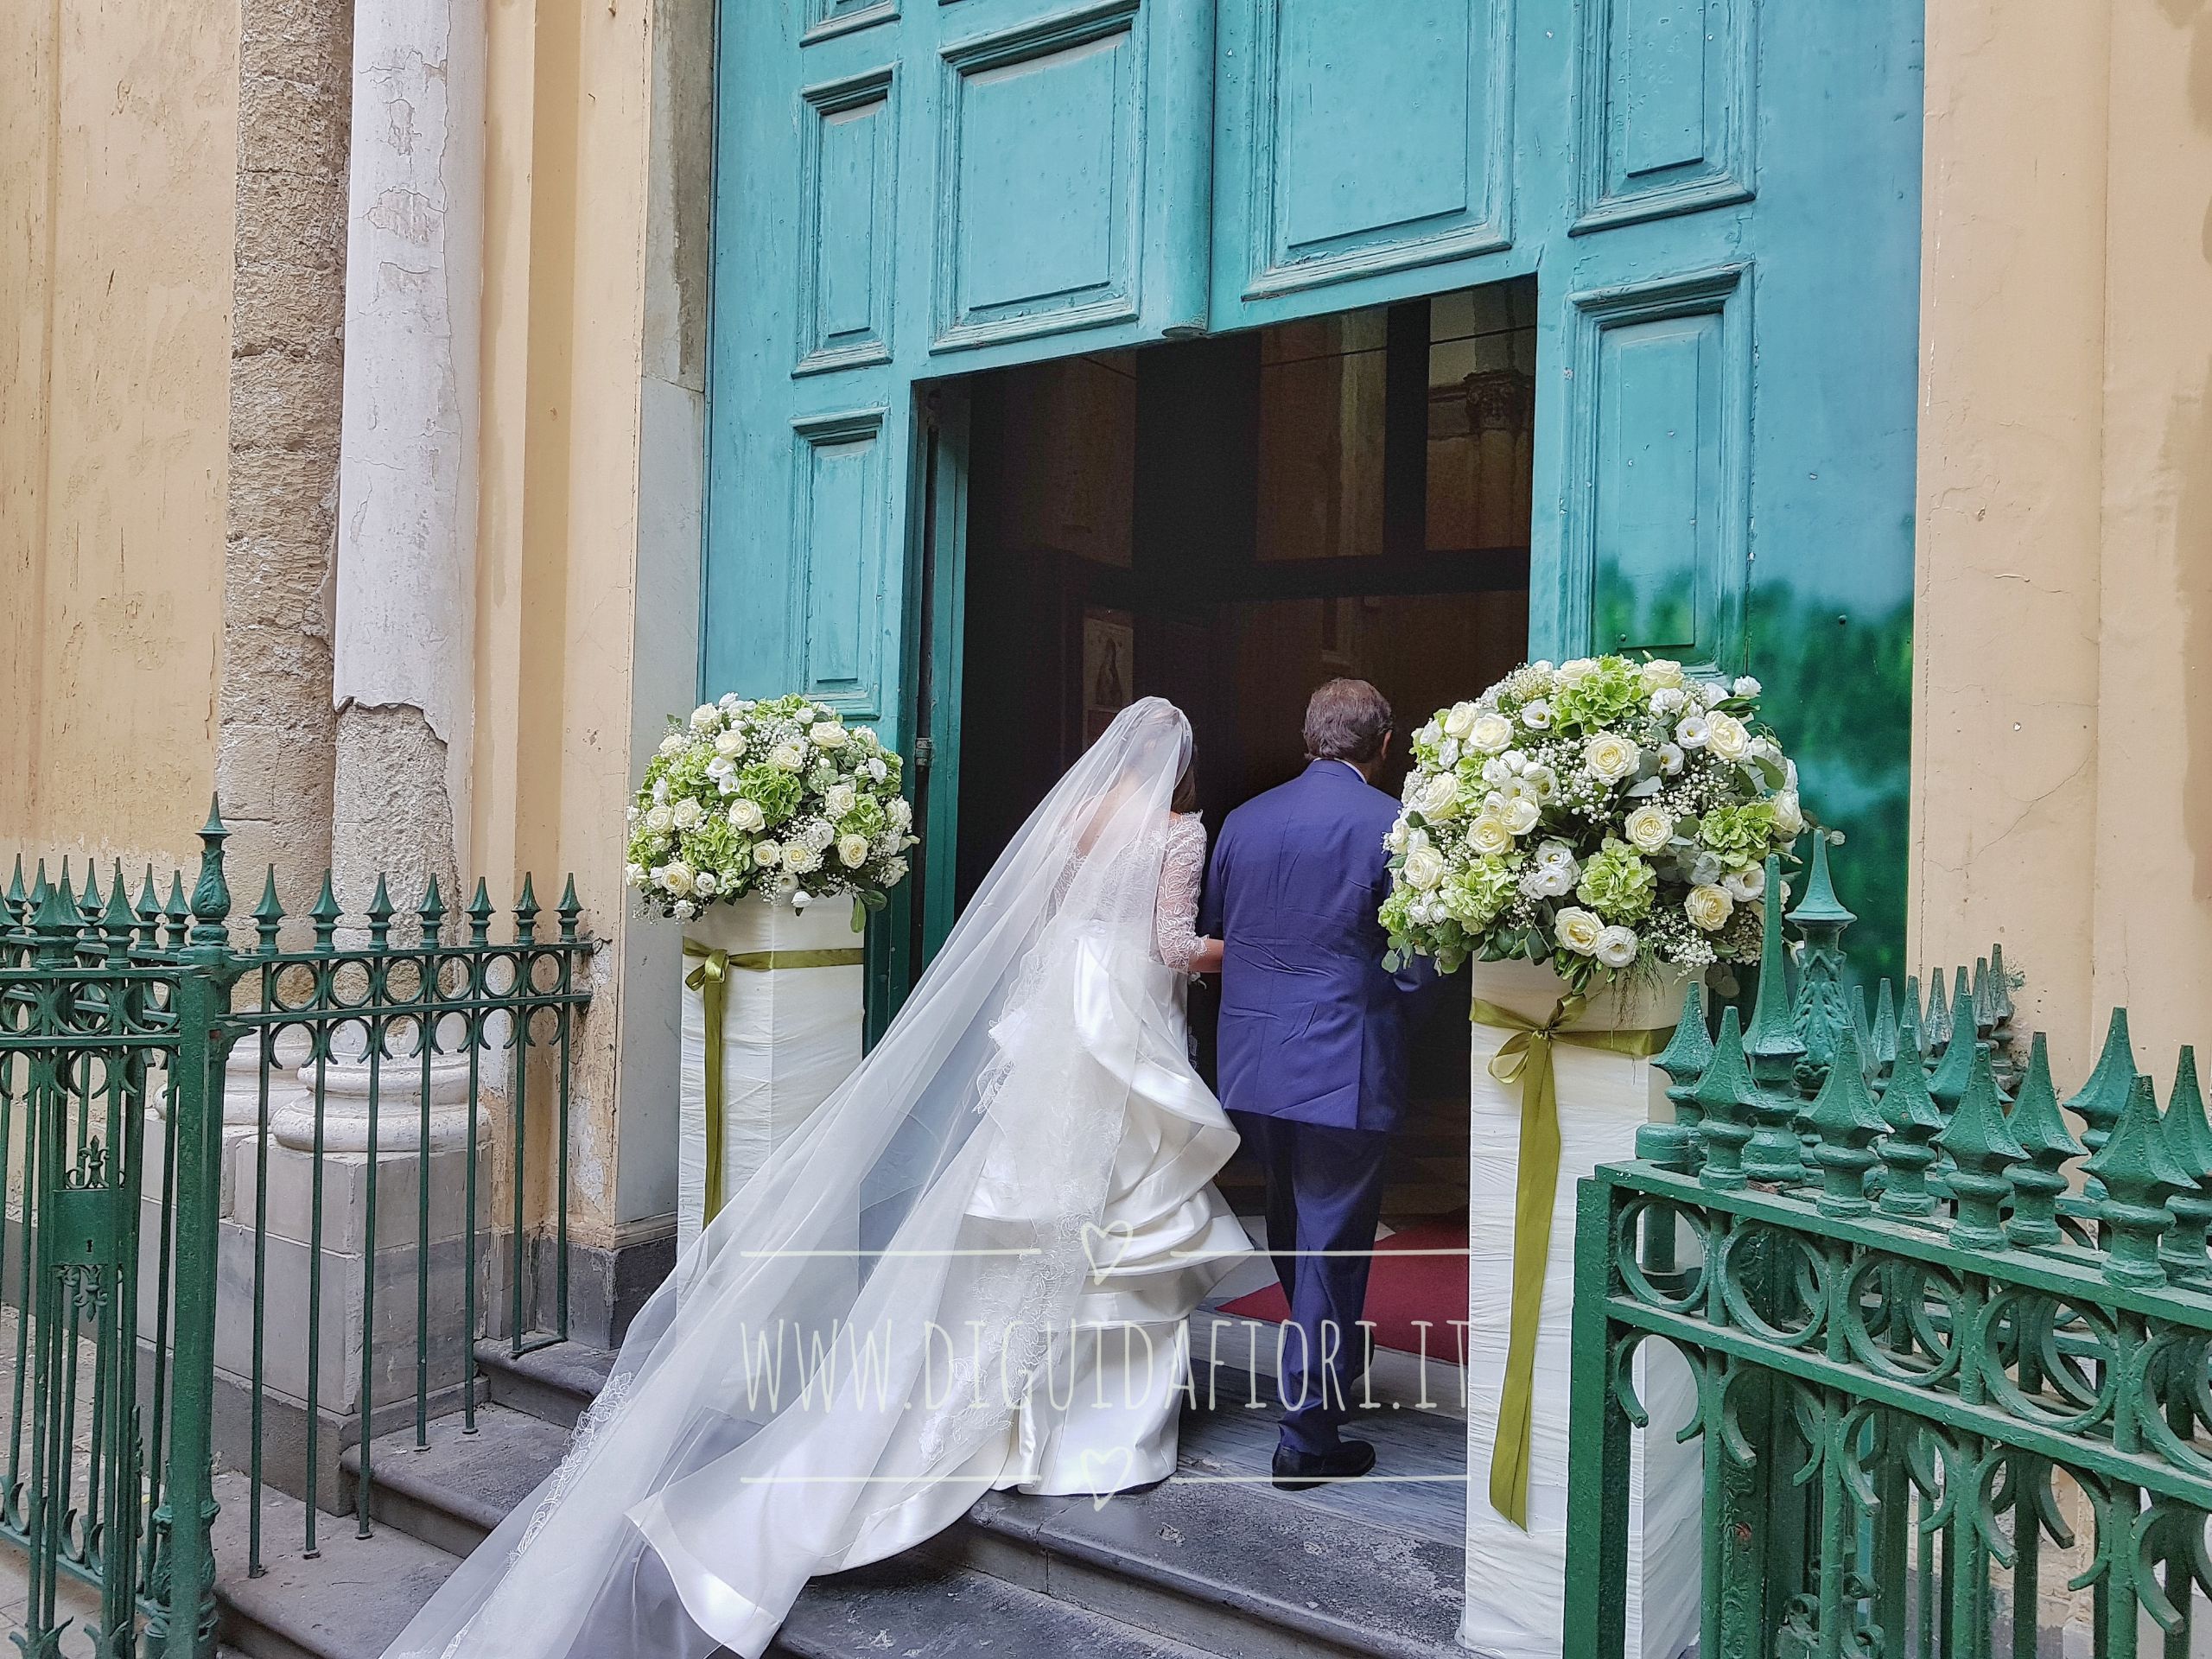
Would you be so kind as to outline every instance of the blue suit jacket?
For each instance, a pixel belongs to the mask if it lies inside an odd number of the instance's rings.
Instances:
[[[1215,841],[1200,912],[1199,931],[1225,941],[1217,1053],[1221,1099],[1227,1109],[1343,1128],[1389,1130],[1404,1110],[1408,1083],[1408,1036],[1421,970],[1394,976],[1381,965],[1388,941],[1376,913],[1390,887],[1384,842],[1398,805],[1341,761],[1313,760],[1300,776],[1230,811]]]

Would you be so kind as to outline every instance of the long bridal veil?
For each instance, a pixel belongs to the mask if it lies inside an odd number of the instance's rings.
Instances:
[[[642,1311],[562,1468],[461,1567],[387,1652],[387,1659],[601,1659],[652,1654],[702,1659],[721,1644],[752,1659],[765,1648],[809,1576],[875,1559],[948,1523],[993,1484],[1003,1465],[1002,1440],[1027,1388],[1049,1369],[1092,1261],[1129,1087],[1158,1021],[1091,1015],[1098,1001],[1169,996],[1172,980],[1151,948],[1160,853],[1173,791],[1189,755],[1188,724],[1172,703],[1148,698],[1125,710],[1054,789],[1007,847],[890,1029],[866,1060],[728,1205]]]

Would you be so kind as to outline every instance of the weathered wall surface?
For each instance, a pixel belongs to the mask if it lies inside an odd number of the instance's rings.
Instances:
[[[2105,1004],[2131,1006],[2139,1063],[2170,1077],[2174,1044],[2202,1035],[2202,987],[2212,979],[2212,9],[2207,0],[1967,0],[1929,9],[1913,874],[1914,960],[1967,961],[1997,938],[2028,977],[2026,1008],[2051,1035],[2063,1078],[2084,1075]]]
[[[151,8],[116,0],[21,0],[0,11],[0,852],[60,849],[161,861],[188,849],[214,779],[224,582],[239,16],[238,0],[182,0]]]

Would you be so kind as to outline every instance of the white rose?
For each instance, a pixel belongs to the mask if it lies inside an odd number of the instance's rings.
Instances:
[[[658,753],[664,756],[673,756],[687,747],[687,740],[681,733],[672,732],[663,739],[658,747]]]
[[[1520,718],[1523,724],[1532,730],[1546,730],[1551,725],[1551,709],[1548,700],[1538,698],[1527,702],[1520,711]]]
[[[867,836],[855,833],[842,836],[836,845],[840,862],[849,868],[856,868],[867,861],[869,853],[870,846]]]
[[[851,785],[841,783],[832,785],[824,794],[824,810],[831,818],[841,818],[852,811],[857,803],[857,791]]]
[[[864,726],[851,728],[851,734],[855,741],[863,749],[872,751],[878,747],[880,741],[877,733],[873,728]]]
[[[702,733],[713,730],[721,724],[722,712],[716,703],[703,703],[694,709],[690,720],[690,726],[696,731]]]
[[[1759,696],[1763,689],[1761,683],[1755,677],[1741,676],[1733,680],[1732,690],[1734,697],[1747,699],[1755,698]]]
[[[1443,733],[1440,720],[1433,719],[1416,729],[1412,741],[1418,745],[1433,745],[1442,740]]]
[[[705,809],[696,799],[686,798],[677,803],[672,810],[671,817],[674,827],[679,830],[687,831],[696,829],[705,819]]]
[[[1657,754],[1662,774],[1669,776],[1679,775],[1685,763],[1683,749],[1676,743],[1666,742],[1658,747]]]
[[[1488,855],[1500,855],[1510,850],[1514,843],[1513,834],[1504,819],[1495,814],[1486,811],[1474,820],[1468,831],[1467,839],[1469,846],[1478,853]]]
[[[872,782],[881,784],[887,780],[889,771],[885,761],[879,757],[871,757],[867,764],[867,772]]]
[[[768,758],[768,764],[777,769],[795,773],[801,770],[804,763],[804,754],[796,745],[783,744],[772,749]]]
[[[1560,945],[1576,955],[1593,955],[1599,938],[1605,930],[1605,925],[1594,913],[1583,908],[1570,906],[1559,911],[1554,918],[1554,931]]]
[[[1402,869],[1405,879],[1414,888],[1425,892],[1434,888],[1443,878],[1446,868],[1445,859],[1432,848],[1421,847],[1407,854]]]
[[[1592,658],[1571,659],[1560,664],[1556,673],[1560,683],[1571,686],[1580,684],[1595,672],[1597,664]]]
[[[1715,712],[1707,716],[1707,744],[1713,753],[1723,760],[1735,761],[1743,760],[1747,755],[1750,741],[1749,731],[1739,720],[1724,712]]]
[[[820,868],[823,862],[822,850],[803,845],[786,849],[784,861],[785,870],[791,874],[804,874],[811,873]]]
[[[1708,718],[1703,715],[1691,714],[1678,721],[1675,728],[1675,741],[1685,750],[1700,748],[1707,743],[1708,736]]]
[[[1536,827],[1541,817],[1541,812],[1536,802],[1522,794],[1506,803],[1503,817],[1507,828],[1516,836],[1528,834]]]
[[[1584,764],[1601,781],[1611,785],[1626,778],[1637,771],[1641,752],[1632,741],[1617,734],[1601,731],[1588,741],[1584,748]]]
[[[765,828],[765,812],[757,802],[741,797],[731,803],[727,814],[728,821],[734,829],[748,834],[757,832]]]
[[[715,747],[719,754],[725,757],[736,757],[744,754],[748,741],[742,732],[733,729],[721,732],[715,739]]]
[[[1785,788],[1772,798],[1777,827],[1785,837],[1795,837],[1805,828],[1798,792],[1793,788]]]
[[[710,897],[719,889],[720,879],[711,871],[700,871],[695,880],[695,891],[702,897]]]
[[[1443,734],[1464,742],[1471,736],[1478,716],[1478,711],[1475,704],[1470,702],[1462,702],[1453,705],[1442,717]]]
[[[1404,818],[1401,817],[1394,822],[1392,828],[1386,835],[1383,844],[1386,849],[1395,854],[1405,851],[1409,826]]]
[[[1488,754],[1496,754],[1508,747],[1513,741],[1513,724],[1503,716],[1494,713],[1478,715],[1472,723],[1465,741],[1470,748]]]
[[[772,868],[780,863],[783,852],[781,846],[773,840],[764,839],[755,843],[753,849],[753,857],[756,865],[764,868]]]
[[[833,721],[825,720],[813,725],[809,734],[810,741],[818,748],[827,751],[834,751],[844,748],[849,741],[849,734],[842,725]]]
[[[1449,772],[1440,772],[1429,777],[1421,786],[1417,807],[1425,818],[1433,821],[1450,817],[1458,809],[1459,785],[1457,778]]]
[[[1640,949],[1638,938],[1632,930],[1624,925],[1614,925],[1604,927],[1594,945],[1592,952],[1603,966],[1617,969],[1626,968],[1636,961]]]
[[[1629,814],[1624,823],[1627,839],[1637,850],[1648,855],[1659,853],[1666,848],[1673,835],[1675,825],[1673,817],[1660,806],[1647,804]]]
[[[1719,886],[1700,885],[1692,888],[1684,901],[1685,913],[1692,925],[1705,932],[1717,932],[1728,924],[1735,903],[1728,892]]]
[[[689,866],[680,861],[676,861],[662,868],[658,874],[658,885],[671,896],[681,897],[689,895],[694,889],[694,874]]]
[[[1684,683],[1685,671],[1681,662],[1669,659],[1654,659],[1643,664],[1640,670],[1641,678],[1645,688],[1655,692],[1680,687]]]
[[[1519,780],[1524,791],[1541,802],[1551,800],[1558,791],[1558,779],[1555,771],[1548,766],[1539,763],[1531,765],[1523,771]]]
[[[1719,886],[1727,895],[1736,901],[1747,903],[1758,899],[1765,889],[1765,873],[1763,865],[1753,864],[1745,868],[1728,872],[1721,877]]]
[[[653,805],[645,814],[645,821],[648,830],[657,835],[665,835],[674,827],[674,810],[664,804]]]

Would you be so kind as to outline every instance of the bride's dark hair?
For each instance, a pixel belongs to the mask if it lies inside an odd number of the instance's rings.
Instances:
[[[1195,757],[1193,753],[1186,757],[1183,770],[1175,785],[1170,804],[1171,810],[1179,815],[1191,814],[1198,810],[1198,801],[1196,775]]]

